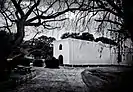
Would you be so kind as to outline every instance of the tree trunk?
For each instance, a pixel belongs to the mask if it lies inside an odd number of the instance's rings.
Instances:
[[[13,49],[17,47],[22,43],[24,36],[24,20],[23,22],[22,20],[18,22],[17,25],[17,34],[15,35],[15,39],[13,45],[12,43],[12,47]],[[17,65],[13,65],[17,63],[13,61],[15,60],[13,60],[9,62],[8,69],[11,69],[15,66]],[[18,60],[18,62],[19,62],[19,61]]]
[[[13,49],[14,48],[15,48],[21,44],[23,40],[24,36],[24,21],[19,21],[17,24],[17,34],[15,35],[15,39],[13,43],[14,44],[9,45],[10,42],[6,41],[8,42],[4,42],[4,43],[0,45],[0,62],[1,60],[0,69],[0,81],[2,81],[7,78],[11,70],[12,65],[10,63],[12,62],[8,63],[7,60],[8,56],[9,56]],[[6,43],[8,44],[3,44],[5,43]]]
[[[124,16],[125,30],[126,28],[131,35],[131,39],[133,43],[133,4],[129,1],[131,0],[123,0],[124,12]]]
[[[13,47],[19,46],[22,42],[25,35],[24,28],[25,28],[24,21],[25,20],[19,20],[17,23],[17,33],[15,37],[14,46]]]
[[[7,76],[6,77],[7,73],[7,67],[8,63],[7,65],[8,61],[7,63],[7,58],[11,51],[11,45],[9,39],[10,41],[10,39],[9,35],[5,33],[6,34],[1,35],[0,38],[0,64],[1,62],[0,67],[0,81],[1,81],[5,80]]]
[[[7,79],[8,77],[7,64],[7,60],[2,57],[0,57],[1,64],[0,65],[0,81],[3,81]]]

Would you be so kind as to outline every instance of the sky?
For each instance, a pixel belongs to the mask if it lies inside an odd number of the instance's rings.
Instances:
[[[59,40],[62,34],[66,32],[71,32],[69,33],[74,32],[80,32],[80,33],[84,32],[88,32],[89,31],[85,29],[81,26],[80,22],[76,28],[75,24],[76,26],[75,20],[76,20],[75,16],[76,18],[76,14],[72,12],[67,12],[66,14],[65,12],[65,17],[70,19],[63,21],[65,22],[59,22],[58,24],[62,26],[61,28],[51,30],[47,30],[42,27],[36,28],[38,27],[25,27],[25,35],[24,40],[28,40],[34,37],[37,32],[38,29],[38,31],[42,31],[41,33],[36,36],[37,37],[41,36],[42,35],[50,36],[54,37],[58,40]],[[94,36],[95,38],[99,36],[100,35],[95,34],[95,27],[94,29],[95,25],[93,24],[89,24],[90,26],[90,30],[89,32],[94,34]],[[44,9],[48,7],[45,5],[43,4],[45,3],[41,3],[41,5],[39,6],[44,6],[40,8]],[[0,27],[2,23],[6,22],[5,21],[3,22],[3,19],[0,18]],[[16,28],[14,25],[12,28],[13,31],[17,29]],[[24,4],[29,5],[29,4],[28,2],[24,2]],[[31,13],[30,17],[34,16],[32,14]],[[55,8],[57,7],[53,7],[53,11]]]
[[[62,35],[63,34],[67,32],[71,32],[69,33],[75,32],[73,33],[77,32],[81,32],[80,33],[84,32],[88,32],[88,30],[84,30],[81,26],[76,28],[75,25],[75,17],[76,15],[75,14],[71,12],[67,12],[66,14],[65,12],[65,17],[68,18],[70,19],[68,19],[63,22],[65,24],[61,24],[63,25],[63,27],[51,30],[47,30],[42,27],[38,28],[34,27],[26,27],[26,32],[24,40],[28,40],[32,38],[33,38],[36,33],[37,30],[41,31],[42,30],[44,31],[40,33],[36,36],[36,38],[42,35],[44,35],[54,37],[58,40],[60,40],[60,38]],[[95,25],[94,24],[90,24],[90,28],[89,32],[93,34],[95,38],[99,37],[100,36],[102,35],[95,34],[95,26],[94,28]]]
[[[44,29],[43,27],[39,28],[31,27],[26,27],[26,32],[24,40],[28,40],[32,38],[33,38],[36,33],[37,28],[39,31],[43,30],[43,32],[42,32],[35,37],[38,37],[42,35],[50,36],[54,37],[58,40],[59,40],[62,34],[67,32],[71,32],[69,33],[74,32],[78,32],[82,33],[83,31],[86,32],[89,30],[84,29],[82,28],[80,22],[77,28],[76,28],[75,24],[76,25],[75,21],[76,19],[76,14],[72,12],[66,12],[65,15],[66,18],[70,18],[69,19],[64,21],[65,22],[60,22],[57,24],[61,25],[61,28],[59,28],[51,30]],[[95,38],[99,36],[98,34],[95,34],[94,30],[95,30],[94,26],[96,25],[93,24],[89,24],[90,26],[90,30],[92,31],[89,31],[90,33],[94,34],[94,36]],[[43,7],[42,9],[47,8],[46,5],[45,6],[42,2],[40,6],[44,6]],[[55,8],[57,7],[53,7],[53,11],[54,9],[56,10]]]
[[[96,32],[96,28],[97,24],[96,22],[91,22],[87,25],[89,25],[89,30],[83,27],[84,25],[82,27],[82,23],[80,23],[76,26],[75,27],[76,23],[75,24],[76,17],[76,13],[71,12],[67,12],[66,14],[65,12],[65,17],[69,19],[62,22],[58,22],[57,24],[60,25],[61,27],[62,28],[52,29],[54,30],[49,30],[45,29],[41,26],[37,28],[38,27],[25,27],[25,35],[24,40],[28,40],[33,38],[37,32],[37,31],[41,31],[41,33],[40,33],[35,37],[38,37],[42,35],[44,35],[54,37],[58,40],[60,40],[60,36],[61,37],[63,33],[70,32],[70,33],[73,32],[80,32],[80,33],[84,32],[88,32],[93,34],[96,39],[97,37],[102,36],[101,34],[97,34]],[[40,9],[44,9],[48,7],[45,5],[43,4],[45,3],[41,3],[40,7],[42,8]],[[3,21],[4,20],[0,18],[0,27],[1,25]],[[109,39],[109,34],[105,33],[104,36],[108,37]],[[93,20],[99,16],[95,16],[92,20],[93,21],[95,21]],[[55,9],[57,7],[53,7],[50,11]],[[26,2],[24,3],[28,5],[30,3]],[[13,27],[12,30],[16,29],[17,28]],[[29,16],[31,17],[34,15]],[[54,24],[56,25],[56,23],[55,22]],[[105,32],[107,32],[106,30]]]

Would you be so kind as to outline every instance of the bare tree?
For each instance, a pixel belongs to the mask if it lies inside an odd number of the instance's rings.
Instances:
[[[77,7],[73,0],[72,1],[74,2],[71,2],[67,0],[47,0],[43,2],[43,0],[7,0],[4,7],[0,12],[2,17],[4,20],[4,25],[0,27],[0,28],[4,28],[4,29],[9,31],[10,33],[11,31],[11,27],[15,26],[16,28],[16,36],[14,40],[14,45],[20,44],[24,36],[25,31],[24,33],[25,26],[34,26],[39,27],[37,26],[43,25],[44,28],[48,29],[59,28],[57,27],[52,27],[50,24],[50,22],[57,21],[62,21],[66,19],[64,16],[64,18],[59,15],[61,15],[65,13],[65,12],[77,10],[88,10],[88,8],[86,6],[84,9],[83,5],[79,4]]]
[[[105,30],[112,31],[110,32],[116,33],[120,33],[125,36],[132,39],[133,42],[133,33],[132,29],[133,31],[132,22],[133,18],[130,16],[133,16],[133,7],[132,2],[131,4],[129,0],[79,0],[82,1],[83,5],[87,7],[88,7],[89,10],[85,12],[84,10],[84,12],[80,12],[80,14],[82,17],[77,18],[77,21],[82,21],[82,25],[83,24],[87,27],[88,27],[88,23],[92,20],[94,21],[94,20],[98,23],[97,27],[97,31],[100,32],[104,31]],[[77,3],[79,3],[78,1]]]
[[[51,29],[58,28],[57,26],[53,27],[52,24],[52,22],[58,21],[62,21],[67,19],[66,17],[62,16],[60,15],[62,15],[69,11],[74,12],[74,14],[76,10],[77,17],[78,15],[77,21],[83,19],[83,24],[85,24],[84,20],[85,21],[87,21],[86,23],[86,27],[88,26],[88,22],[94,17],[97,15],[99,16],[95,19],[96,22],[100,22],[98,26],[98,30],[100,31],[104,29],[104,28],[108,28],[109,31],[117,32],[121,32],[125,34],[123,35],[130,33],[133,40],[132,36],[133,34],[131,30],[132,30],[132,26],[130,22],[132,19],[131,15],[132,13],[131,8],[132,10],[132,5],[127,1],[129,0],[43,0],[4,0],[2,5],[5,7],[0,10],[1,16],[4,21],[2,26],[0,28],[6,30],[8,30],[11,34],[13,28],[11,27],[16,27],[16,34],[13,41],[14,47],[20,44],[22,41],[24,37],[25,33],[25,27],[28,26],[33,26],[37,27],[42,25],[45,29]],[[87,19],[84,18],[87,17]],[[110,27],[109,25],[110,23]]]
[[[42,26],[45,28],[43,29],[52,29],[59,28],[57,24],[56,26],[51,22],[62,21],[67,19],[64,15],[66,12],[71,11],[71,12],[77,10],[84,11],[89,9],[83,5],[82,2],[78,3],[79,4],[75,3],[75,0],[3,0],[5,1],[0,1],[2,2],[0,6],[1,6],[0,13],[0,19],[1,23],[0,26],[0,30],[3,30],[8,32],[13,38],[10,42],[11,49],[12,48],[14,48],[20,45],[22,42],[25,35],[25,27],[28,26],[33,26],[37,27]],[[9,54],[12,50],[10,50],[10,52],[4,56],[2,57],[0,57],[0,61],[2,62],[6,62],[6,60]],[[0,69],[0,72],[4,72],[2,71],[6,68],[5,66],[7,65],[5,65],[0,66],[0,67],[4,67]],[[6,49],[2,50],[3,49],[2,47],[0,52],[1,54],[5,52],[2,52],[2,51],[6,51]],[[14,35],[12,34],[15,33]]]
[[[124,48],[125,44],[124,41],[128,38],[130,38],[133,42],[133,22],[132,24],[133,18],[133,4],[128,0],[76,0],[76,2],[74,3],[80,4],[81,1],[84,6],[84,8],[88,7],[88,10],[83,11],[83,10],[76,12],[76,17],[75,22],[76,20],[76,25],[83,30],[88,30],[92,29],[90,27],[92,26],[98,29],[95,30],[99,33],[105,34],[109,33],[112,38],[117,41],[118,45],[118,62],[121,62],[121,55],[124,54],[119,52],[124,52]],[[96,22],[96,26],[95,24]]]
[[[127,0],[2,0],[0,6],[1,6],[0,13],[1,20],[0,29],[3,30],[8,31],[10,34],[15,33],[14,38],[12,41],[11,46],[13,48],[21,44],[25,35],[25,27],[28,26],[33,26],[37,27],[42,26],[46,29],[50,29],[59,28],[57,24],[56,27],[53,22],[66,20],[67,18],[63,15],[67,12],[72,12],[76,14],[76,20],[78,21],[82,20],[82,25],[85,25],[87,29],[88,27],[89,29],[88,24],[92,18],[98,16],[95,22],[99,22],[98,26],[98,30],[100,31],[107,27],[109,31],[117,32],[115,31],[121,32],[125,35],[126,34],[130,35],[131,33],[131,38],[133,42],[133,29],[132,22],[133,18],[132,17],[133,13],[132,11],[133,5]],[[0,61],[4,61],[2,60],[6,57],[0,59]]]

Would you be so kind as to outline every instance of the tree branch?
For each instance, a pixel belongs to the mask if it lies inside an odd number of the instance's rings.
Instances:
[[[34,8],[38,6],[41,0],[37,0],[37,3],[36,0],[34,0],[35,4],[29,9],[25,16],[26,20],[30,14],[31,14],[34,9]]]
[[[105,7],[105,5],[102,1],[98,0],[96,0],[97,4],[99,7],[99,8],[103,9],[108,12],[112,13],[112,14],[122,18],[123,16],[121,14],[117,13],[114,11],[112,11],[114,10],[110,8],[112,7],[107,7],[109,8]]]
[[[41,15],[42,15],[48,11],[58,0],[56,0],[51,4],[50,5],[45,11],[42,11]]]
[[[109,20],[103,19],[105,20],[97,20],[97,19],[94,21],[100,22],[104,21],[105,22],[109,22],[115,24],[122,26],[124,25],[116,21]]]
[[[43,21],[43,23],[48,22],[59,21],[63,21],[68,19],[70,18],[62,18],[64,19],[59,19],[49,20]]]
[[[44,19],[50,19],[55,18],[69,11],[78,10],[82,11],[86,11],[90,9],[82,8],[83,9],[77,8],[68,8],[70,9],[66,9],[60,12],[57,12],[53,14],[48,16],[44,16],[40,15],[34,17],[28,20],[27,19],[27,23],[29,23],[34,21],[39,18]],[[27,24],[27,25],[28,25],[29,24]]]
[[[123,15],[123,13],[119,7],[118,6],[117,4],[116,6],[117,2],[115,5],[114,1],[110,0],[106,0],[108,4],[112,6],[117,12],[118,13],[121,15]]]
[[[18,3],[17,4],[16,0],[11,0],[15,7],[18,12],[19,12],[22,18],[24,15],[24,13],[22,9]]]

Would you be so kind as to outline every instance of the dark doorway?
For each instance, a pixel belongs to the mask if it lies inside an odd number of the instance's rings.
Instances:
[[[59,65],[63,65],[63,56],[61,54],[58,59],[59,59]]]

